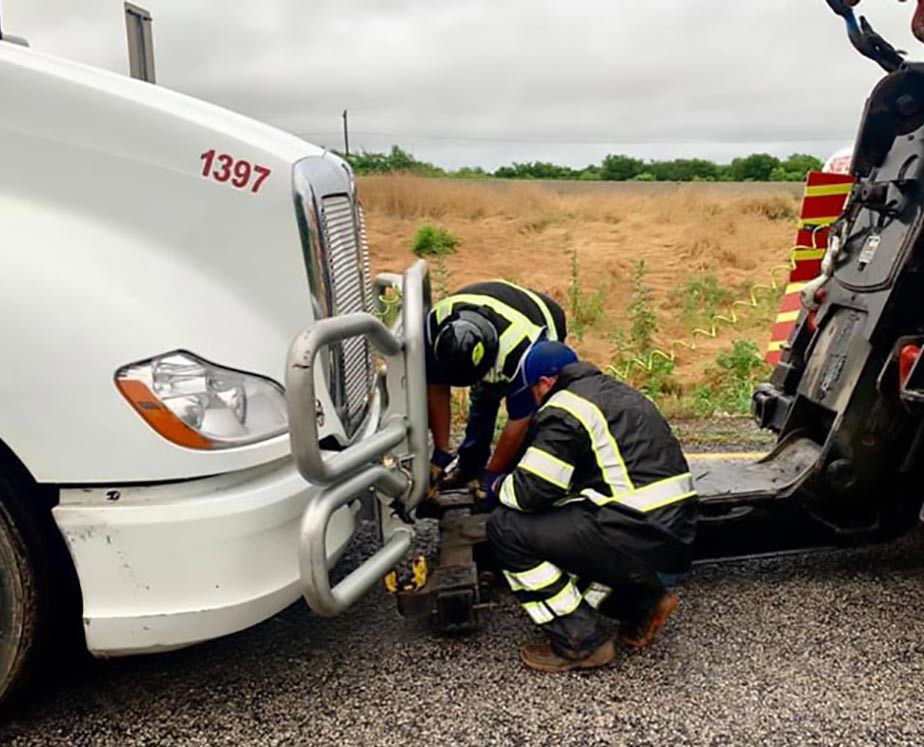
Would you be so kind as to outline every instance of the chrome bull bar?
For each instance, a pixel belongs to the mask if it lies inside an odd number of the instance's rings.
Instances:
[[[426,262],[419,260],[402,276],[388,274],[377,279],[377,286],[401,283],[402,299],[401,313],[391,329],[370,313],[356,313],[317,321],[298,335],[290,347],[286,372],[287,403],[292,451],[299,472],[309,482],[323,487],[309,502],[302,519],[299,548],[299,563],[304,598],[313,611],[329,617],[343,612],[396,565],[412,543],[414,529],[383,506],[383,546],[335,586],[331,586],[326,548],[327,529],[334,512],[373,488],[381,499],[400,501],[405,513],[416,507],[426,492],[429,477],[425,364],[424,359],[424,317],[429,304],[429,281]],[[386,360],[385,386],[387,395],[386,409],[374,431],[339,452],[323,452],[316,417],[316,359],[321,350],[331,343],[361,335],[366,337]]]

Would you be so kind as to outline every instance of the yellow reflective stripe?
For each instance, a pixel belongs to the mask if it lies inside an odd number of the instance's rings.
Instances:
[[[499,381],[502,377],[507,358],[513,350],[525,340],[538,336],[541,329],[534,326],[532,330],[524,328],[512,322],[502,334],[499,341],[499,348],[495,366],[485,379],[494,382]]]
[[[641,512],[648,512],[696,495],[692,477],[689,472],[680,475],[657,482],[634,491],[615,496],[607,496],[591,488],[584,489],[581,493],[584,497],[601,506],[620,504]]]
[[[804,249],[800,248],[793,251],[791,257],[795,261],[823,259],[826,249]]]
[[[432,311],[438,325],[442,323],[451,313],[453,302],[451,296],[438,302],[433,306]]]
[[[561,569],[548,562],[543,562],[530,570],[519,572],[503,571],[513,590],[524,589],[531,591],[539,591],[558,581],[562,575]]]
[[[522,510],[522,508],[519,504],[516,495],[513,475],[509,475],[503,480],[498,494],[498,498],[501,504],[513,509]]]
[[[541,602],[530,602],[521,604],[523,608],[535,623],[540,625],[548,623],[554,620],[554,614]]]
[[[507,355],[514,348],[525,339],[529,339],[530,330],[525,328],[521,325],[511,323],[504,331],[501,335],[499,341],[499,349],[498,360],[503,356],[505,359]]]
[[[780,313],[776,318],[776,323],[782,323],[786,322],[797,321],[801,311],[795,310],[794,311],[784,312]]]
[[[635,491],[630,495],[618,498],[618,502],[642,512],[649,512],[670,504],[690,497],[695,494],[693,479],[690,473],[680,475],[653,483]]]
[[[851,182],[842,184],[822,185],[806,187],[804,191],[805,196],[812,197],[827,196],[844,194],[845,195],[850,193],[854,184]]]
[[[512,591],[516,592],[525,589],[519,582],[514,575],[507,571],[503,571],[504,576],[505,576]]]
[[[535,340],[539,335],[544,327],[535,324],[524,314],[491,296],[476,294],[456,294],[440,300],[432,309],[438,325],[448,318],[455,304],[463,303],[475,306],[484,306],[490,308],[510,323],[501,335],[498,344],[499,349],[496,360],[491,370],[484,378],[487,382],[493,383],[504,380],[503,369],[509,354],[525,339]]]
[[[569,488],[574,468],[551,454],[536,447],[529,447],[516,468],[523,469],[564,490]]]
[[[541,328],[533,323],[524,314],[491,296],[476,294],[459,294],[450,296],[439,301],[433,308],[437,313],[437,322],[441,321],[448,317],[454,305],[458,303],[463,303],[478,306],[485,306],[493,310],[513,324],[535,329],[537,333]]]
[[[552,315],[547,305],[542,298],[527,288],[521,287],[511,282],[502,279],[497,281],[526,294],[536,305],[541,311],[545,319],[548,332],[548,339],[553,340],[557,340],[557,332]]]
[[[595,404],[567,390],[563,390],[554,394],[544,407],[556,407],[567,412],[580,422],[587,433],[604,480],[610,487],[612,495],[618,495],[633,491],[634,487],[623,459],[605,417]]]
[[[590,500],[594,503],[600,506],[606,505],[614,501],[611,496],[607,496],[591,488],[586,488],[581,491],[581,495]]]
[[[690,491],[677,495],[664,498],[658,501],[649,502],[644,509],[638,509],[646,512],[650,512],[695,496],[697,491],[691,489]]]
[[[807,282],[798,282],[794,283],[791,283],[786,286],[784,293],[784,295],[788,295],[796,292],[800,292],[807,284]]]
[[[768,345],[768,351],[773,352],[782,350],[787,341],[771,341]]]
[[[559,592],[545,602],[549,609],[557,616],[562,617],[571,614],[579,607],[583,598],[573,582],[569,580],[565,587]]]
[[[599,609],[600,605],[612,594],[613,589],[597,582],[592,582],[583,595],[585,601],[594,609]]]

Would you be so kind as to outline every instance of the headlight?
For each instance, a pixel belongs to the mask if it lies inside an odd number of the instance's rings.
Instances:
[[[283,388],[273,381],[259,376],[216,366],[186,351],[176,351],[144,361],[127,365],[116,372],[115,385],[146,422],[163,437],[185,447],[208,450],[231,448],[264,440],[285,433],[288,427],[286,405]]]

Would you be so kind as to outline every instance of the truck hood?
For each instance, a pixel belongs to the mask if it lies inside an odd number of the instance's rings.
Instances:
[[[60,482],[140,481],[184,478],[245,468],[289,453],[287,437],[225,452],[196,452],[168,444],[141,422],[114,388],[113,374],[122,365],[181,348],[221,365],[283,381],[287,346],[313,316],[305,261],[294,208],[292,172],[294,162],[307,157],[340,160],[295,137],[255,121],[170,90],[0,42],[0,90],[5,98],[0,120],[0,208],[4,272],[0,276],[0,311],[23,324],[0,326],[0,340],[7,362],[0,404],[0,436],[41,480]],[[225,154],[230,168],[242,161],[250,165],[250,178],[242,186],[219,171]],[[269,173],[255,190],[257,165]],[[208,152],[213,152],[211,169],[204,169]]]

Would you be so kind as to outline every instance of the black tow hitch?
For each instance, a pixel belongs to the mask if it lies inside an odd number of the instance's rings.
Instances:
[[[487,556],[485,529],[488,514],[471,513],[476,501],[468,491],[454,491],[440,494],[426,506],[430,515],[439,516],[439,540],[436,564],[433,568],[424,567],[422,583],[398,583],[395,593],[399,612],[404,617],[426,617],[437,632],[445,634],[470,633],[479,627],[481,612],[494,606],[494,572],[479,569],[479,561]]]

